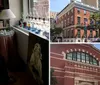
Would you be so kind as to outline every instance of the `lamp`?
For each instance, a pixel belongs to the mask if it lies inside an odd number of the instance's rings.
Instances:
[[[7,19],[9,22],[10,19],[15,18],[16,18],[16,17],[10,9],[5,9],[1,11],[0,15],[0,19],[3,19],[4,21],[4,26],[7,26]],[[8,25],[9,25],[9,24],[8,23]]]

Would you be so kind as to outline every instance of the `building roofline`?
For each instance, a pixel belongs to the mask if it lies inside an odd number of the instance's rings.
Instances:
[[[98,50],[100,55],[100,49],[96,48],[93,44],[92,46],[97,52]]]
[[[68,7],[71,3],[69,4],[62,9],[57,15],[57,16],[64,10]]]
[[[77,1],[74,1],[70,3],[61,10],[57,15],[57,16],[60,15],[61,12],[65,10],[65,9],[71,5],[75,5],[75,7],[79,6],[78,7],[80,6],[81,8],[81,6],[89,8],[95,11],[99,11],[99,9],[95,7],[88,5],[85,4],[81,2]]]
[[[83,46],[88,46],[93,48],[93,50],[94,50],[100,54],[100,49],[96,48],[93,44],[79,44]]]

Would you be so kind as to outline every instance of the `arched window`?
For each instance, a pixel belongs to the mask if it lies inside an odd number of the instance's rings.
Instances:
[[[99,65],[99,62],[96,60],[97,59],[92,56],[86,53],[82,52],[71,52],[66,54],[66,59],[70,60],[77,61],[90,64],[95,65]]]

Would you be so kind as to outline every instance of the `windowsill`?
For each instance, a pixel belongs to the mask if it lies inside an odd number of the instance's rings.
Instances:
[[[92,65],[87,63],[79,62],[81,61],[76,61],[65,59],[64,60],[71,62],[73,62],[77,64],[81,64],[90,66],[94,67],[92,66],[96,67],[100,67],[99,65]]]
[[[15,28],[15,29],[23,33],[28,36],[29,36],[29,33],[31,33],[37,36],[46,40],[50,40],[48,39],[44,36],[39,34],[37,34],[31,31],[19,26],[13,28]]]

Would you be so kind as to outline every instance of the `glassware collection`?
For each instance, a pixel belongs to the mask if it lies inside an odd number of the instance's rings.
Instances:
[[[45,39],[49,39],[49,31],[50,25],[49,24],[49,20],[44,19],[40,18],[38,18],[34,17],[36,18],[28,16],[23,20],[20,20],[19,24],[20,26],[21,27],[31,32],[32,33],[34,33],[40,36],[41,38],[41,36],[47,38]]]
[[[14,31],[13,30],[9,30],[3,29],[5,30],[0,30],[0,36],[10,36],[14,34]]]

